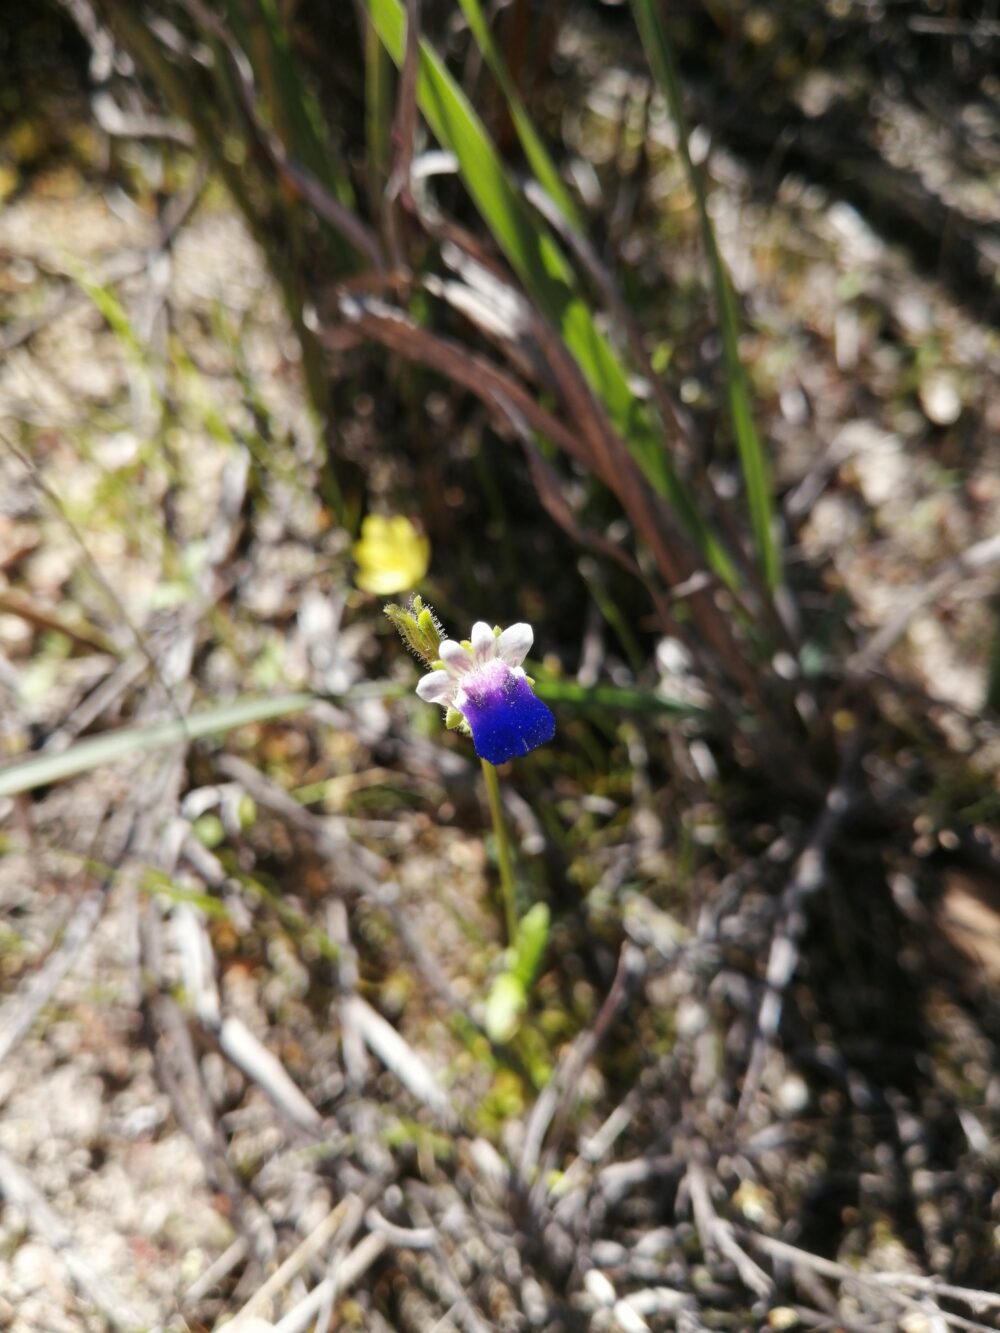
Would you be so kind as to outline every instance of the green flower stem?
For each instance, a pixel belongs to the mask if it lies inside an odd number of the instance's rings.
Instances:
[[[512,858],[503,811],[497,769],[483,758],[481,761],[487,792],[496,843],[502,896],[509,944],[513,947],[516,943],[518,931],[518,920]]]

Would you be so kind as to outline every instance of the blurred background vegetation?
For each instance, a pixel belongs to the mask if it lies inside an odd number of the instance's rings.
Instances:
[[[1000,1279],[998,762],[1000,502],[998,340],[1000,15],[958,0],[708,3],[434,0],[47,0],[26,13],[4,4],[0,201],[0,1318],[16,1329],[161,1328],[569,1329],[997,1327]],[[453,637],[478,620],[533,623],[536,688],[559,718],[556,739],[502,774],[521,912],[544,903],[552,927],[507,961],[494,838],[470,745],[413,696],[416,673],[380,611],[411,591],[429,598]],[[502,1041],[484,1004],[505,968],[528,992]]]

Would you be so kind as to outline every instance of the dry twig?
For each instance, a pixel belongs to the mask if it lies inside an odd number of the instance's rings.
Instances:
[[[328,1301],[334,1301],[351,1288],[381,1256],[388,1246],[388,1241],[382,1234],[372,1234],[366,1235],[352,1251],[337,1265],[333,1275],[321,1283],[274,1327],[273,1333],[303,1333]]]
[[[768,1049],[775,1041],[779,1027],[784,994],[793,977],[799,961],[799,942],[806,928],[805,901],[825,885],[830,849],[855,804],[854,775],[862,753],[865,730],[859,723],[845,748],[838,777],[828,794],[805,847],[797,860],[792,877],[779,902],[778,918],[769,953],[765,975],[765,993],[759,1010],[756,1030],[736,1116],[743,1118],[756,1096],[764,1069]]]
[[[716,1251],[733,1263],[744,1285],[760,1297],[769,1297],[773,1289],[773,1281],[750,1257],[737,1242],[732,1224],[718,1216],[714,1207],[703,1167],[696,1160],[688,1164],[686,1178],[696,1225],[705,1253]]]
[[[641,982],[645,972],[645,963],[642,953],[627,940],[621,947],[615,977],[594,1023],[576,1039],[552,1079],[537,1099],[527,1125],[517,1172],[523,1185],[531,1187],[532,1196],[537,1208],[547,1187],[544,1171],[538,1171],[543,1143],[551,1125],[555,1122],[560,1130],[569,1105],[577,1089],[581,1075]]]
[[[30,1030],[34,1022],[76,961],[100,920],[116,877],[117,868],[128,855],[136,829],[136,820],[129,818],[121,849],[114,859],[114,867],[106,872],[99,886],[81,897],[63,931],[59,945],[52,950],[44,965],[24,988],[6,1001],[0,1010],[0,1067],[4,1064]]]
[[[236,1315],[230,1327],[235,1333],[253,1317],[266,1312],[272,1299],[288,1285],[306,1265],[322,1253],[327,1246],[337,1239],[343,1244],[349,1243],[364,1217],[364,1201],[356,1195],[349,1195],[340,1201],[337,1205],[290,1254]]]
[[[978,1323],[940,1308],[928,1297],[937,1296],[964,1301],[974,1311],[1000,1307],[1000,1298],[990,1293],[956,1287],[917,1275],[862,1272],[761,1233],[747,1230],[744,1234],[747,1242],[772,1258],[793,1268],[804,1268],[849,1286],[863,1289],[887,1302],[938,1319],[953,1327],[978,1333],[990,1333],[990,1326]],[[925,1294],[925,1301],[919,1301],[899,1290],[899,1286],[909,1286]]]
[[[391,1025],[361,997],[355,994],[344,998],[345,1021],[356,1028],[368,1048],[400,1081],[410,1094],[423,1103],[445,1123],[454,1127],[456,1118],[447,1096],[424,1061],[395,1028]]]
[[[912,620],[921,611],[944,597],[962,582],[990,571],[1000,564],[1000,534],[974,544],[954,558],[948,560],[902,600],[898,608],[849,660],[848,669],[856,673],[862,673],[874,667],[906,631]]]

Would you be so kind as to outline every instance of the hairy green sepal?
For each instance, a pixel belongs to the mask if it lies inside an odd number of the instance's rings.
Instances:
[[[441,642],[444,637],[444,631],[432,607],[424,603],[419,594],[414,594],[406,608],[394,603],[387,603],[384,607],[384,613],[393,625],[408,648],[431,669],[437,664]]]

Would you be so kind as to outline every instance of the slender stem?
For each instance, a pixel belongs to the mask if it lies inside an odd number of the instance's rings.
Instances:
[[[502,806],[498,775],[495,767],[484,759],[481,760],[496,842],[501,889],[509,944],[513,946],[516,942],[518,927],[516,895],[510,846]]]

